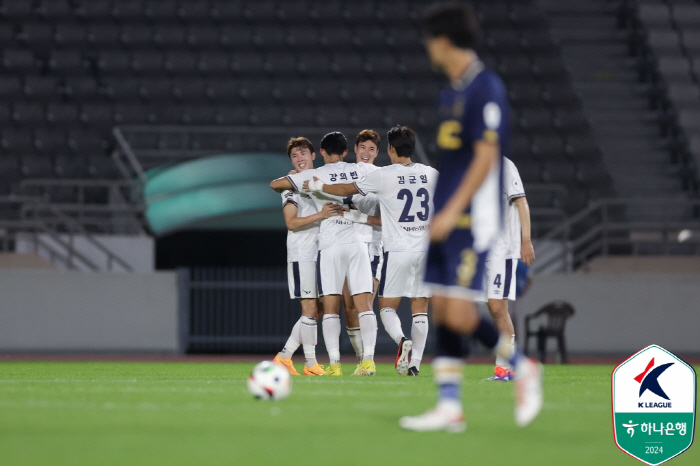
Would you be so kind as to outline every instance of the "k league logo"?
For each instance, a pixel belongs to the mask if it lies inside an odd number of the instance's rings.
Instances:
[[[691,446],[694,432],[696,405],[696,375],[693,368],[673,354],[656,345],[651,345],[635,354],[615,368],[612,375],[612,394],[613,430],[617,446],[627,454],[649,465],[658,465],[678,455]]]

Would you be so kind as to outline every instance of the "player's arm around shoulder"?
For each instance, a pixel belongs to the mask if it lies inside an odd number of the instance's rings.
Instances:
[[[521,225],[521,261],[529,267],[535,259],[534,247],[531,240],[531,223],[529,205],[525,196],[523,195],[514,199],[513,202],[517,209]]]

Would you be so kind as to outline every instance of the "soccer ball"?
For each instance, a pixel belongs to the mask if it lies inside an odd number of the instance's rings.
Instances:
[[[263,361],[255,366],[247,380],[247,386],[250,393],[258,399],[269,400],[280,400],[286,398],[291,392],[292,384],[291,377],[288,371],[281,366],[270,361]]]

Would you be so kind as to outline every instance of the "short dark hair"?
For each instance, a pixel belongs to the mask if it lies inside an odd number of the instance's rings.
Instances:
[[[325,150],[328,155],[342,155],[346,151],[348,146],[346,137],[340,132],[332,132],[327,134],[322,138],[320,148]]]
[[[403,157],[408,157],[412,156],[415,150],[416,142],[416,135],[409,127],[397,125],[390,129],[387,134],[388,144],[395,149],[398,156]]]
[[[316,151],[312,143],[308,138],[304,137],[292,137],[287,144],[287,154],[291,159],[291,150],[298,147],[307,148],[312,154]]]
[[[378,150],[381,142],[380,137],[378,133],[374,130],[370,129],[365,129],[358,133],[355,144],[356,146],[363,142],[372,141],[376,146]]]
[[[479,44],[481,37],[481,31],[476,14],[470,4],[459,2],[444,2],[431,5],[426,9],[423,19],[423,32],[429,37],[445,36],[457,47],[464,49],[475,49]]]

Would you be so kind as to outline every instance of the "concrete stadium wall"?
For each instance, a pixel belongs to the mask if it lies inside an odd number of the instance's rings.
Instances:
[[[175,271],[139,274],[66,272],[46,270],[0,270],[0,351],[13,352],[29,351],[134,352],[176,352],[179,348],[179,340],[177,279]]]
[[[700,354],[700,274],[657,274],[643,273],[627,274],[605,273],[575,273],[577,274],[533,277],[532,287],[516,304],[519,336],[524,336],[524,316],[557,299],[568,301],[575,307],[576,313],[568,322],[566,330],[567,346],[570,352],[589,353],[617,352],[630,354],[650,344],[657,344],[673,352]],[[550,350],[554,348],[555,343],[551,338],[548,346]],[[532,348],[537,348],[534,337],[530,343]],[[520,346],[524,341],[518,338]]]

